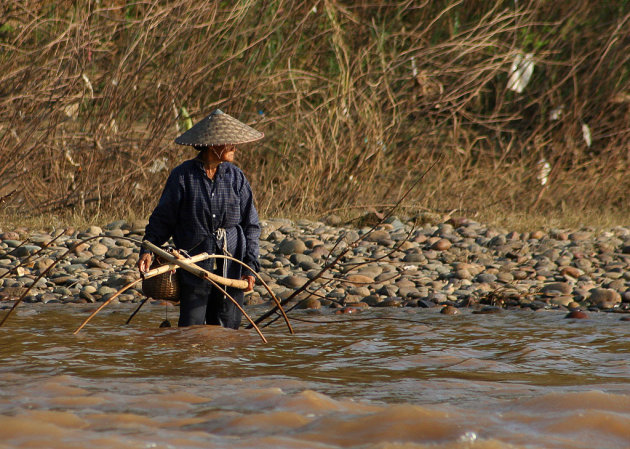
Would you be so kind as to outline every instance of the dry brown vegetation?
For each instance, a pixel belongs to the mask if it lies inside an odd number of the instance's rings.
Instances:
[[[628,223],[630,144],[630,1],[525,2],[521,1],[342,1],[242,0],[237,2],[176,0],[24,1],[0,4],[0,212],[5,217],[50,216],[83,218],[147,216],[156,202],[169,170],[193,153],[173,143],[188,114],[195,122],[217,107],[267,133],[264,141],[242,149],[239,162],[252,182],[262,216],[319,217],[332,211],[345,216],[391,203],[437,158],[442,158],[403,205],[409,216],[421,211],[449,212],[516,225],[520,222],[563,225]],[[535,66],[531,80],[520,94],[507,87],[513,61],[530,52]],[[537,177],[541,158],[550,163],[549,181],[543,186]],[[587,126],[592,138],[588,145],[583,135]]]

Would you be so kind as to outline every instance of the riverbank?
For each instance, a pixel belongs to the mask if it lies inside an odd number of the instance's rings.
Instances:
[[[443,313],[456,314],[460,308],[467,307],[478,313],[492,313],[504,308],[552,309],[630,312],[630,227],[616,227],[603,232],[591,229],[515,232],[489,226],[466,219],[452,219],[445,223],[426,223],[418,226],[393,217],[362,239],[369,227],[351,228],[337,225],[336,217],[329,217],[328,223],[300,220],[269,219],[262,222],[261,251],[261,276],[279,298],[285,298],[319,272],[322,267],[349,244],[359,241],[340,261],[338,265],[314,284],[318,289],[311,297],[302,296],[300,308],[316,309],[330,307],[346,311],[370,307],[441,307]],[[10,305],[56,260],[82,239],[91,239],[78,245],[60,262],[35,284],[23,301],[34,303],[97,303],[107,300],[123,286],[138,278],[136,264],[139,248],[135,242],[120,237],[141,240],[146,221],[127,222],[120,219],[102,227],[94,226],[79,230],[69,229],[55,239],[57,234],[20,229],[0,231],[0,304]],[[265,289],[259,285],[246,297],[246,305],[262,304],[271,300]],[[144,299],[139,285],[118,296],[113,302],[134,303]]]

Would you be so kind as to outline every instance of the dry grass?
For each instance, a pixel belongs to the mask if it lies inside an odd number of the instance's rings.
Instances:
[[[184,123],[183,108],[197,121],[217,106],[267,133],[264,142],[243,147],[240,161],[255,190],[261,216],[318,217],[333,212],[349,218],[369,207],[393,203],[429,165],[440,160],[405,203],[401,215],[429,211],[460,214],[512,228],[602,226],[629,224],[630,124],[630,4],[626,2],[534,2],[474,1],[445,0],[432,2],[244,0],[236,3],[151,0],[131,3],[120,0],[48,2],[31,0],[0,5],[0,175],[1,221],[5,227],[30,221],[90,223],[117,217],[147,217],[155,204],[169,170],[193,153],[172,143]],[[521,94],[506,88],[511,65],[517,55],[531,52],[536,65],[530,82]],[[549,162],[551,171],[544,187],[537,177],[541,158]],[[588,125],[592,138],[590,146],[583,138],[583,125]],[[563,112],[556,121],[550,117],[557,107]]]

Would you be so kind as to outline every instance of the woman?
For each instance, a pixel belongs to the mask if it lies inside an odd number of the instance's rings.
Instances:
[[[229,278],[248,280],[248,291],[253,288],[255,278],[250,270],[258,271],[259,267],[258,259],[260,228],[250,185],[242,171],[233,164],[237,145],[261,139],[264,135],[218,109],[175,140],[177,144],[193,146],[199,153],[196,158],[187,161],[175,168],[169,176],[158,204],[151,216],[145,231],[145,239],[156,245],[163,245],[171,236],[178,250],[183,250],[190,256],[201,253],[230,255],[248,265],[251,270],[244,269],[240,264],[222,259],[212,259],[197,263],[203,268]],[[178,270],[180,286],[180,311],[179,326],[210,324],[236,329],[240,326],[241,314],[237,307],[214,286],[184,270]],[[141,272],[148,272],[152,259],[151,253],[143,249],[137,265]],[[227,292],[242,306],[244,291],[234,288],[226,288]]]

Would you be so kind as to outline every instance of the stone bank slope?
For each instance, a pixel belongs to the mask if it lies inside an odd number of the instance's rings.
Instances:
[[[463,219],[414,227],[393,217],[364,239],[344,257],[337,269],[326,275],[326,282],[333,274],[344,281],[331,281],[300,307],[307,308],[332,307],[433,307],[446,305],[478,309],[488,306],[542,309],[582,309],[630,312],[630,228],[619,227],[603,232],[588,230],[521,233],[509,232]],[[79,303],[104,301],[124,285],[139,277],[135,266],[140,248],[133,242],[119,237],[141,240],[146,222],[117,221],[102,228],[93,227],[77,232],[71,230],[53,242],[51,234],[21,230],[0,232],[0,300],[15,300],[55,260],[81,239],[100,236],[78,246],[34,286],[25,299],[29,302],[68,302]],[[284,298],[319,271],[332,250],[337,252],[366,233],[369,228],[354,229],[330,226],[319,222],[273,219],[264,221],[261,239],[261,275],[279,297]],[[257,304],[270,300],[262,286],[256,286],[254,292],[246,297],[246,304]],[[137,302],[143,298],[139,287],[119,296],[117,302]]]

